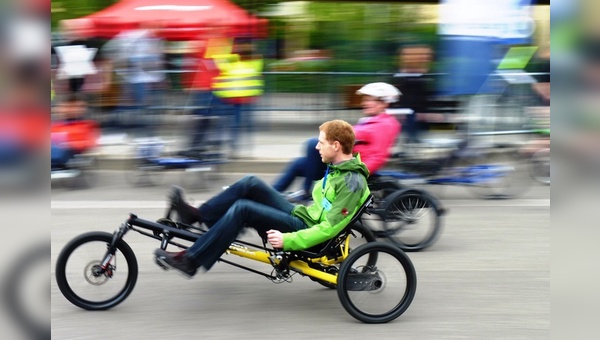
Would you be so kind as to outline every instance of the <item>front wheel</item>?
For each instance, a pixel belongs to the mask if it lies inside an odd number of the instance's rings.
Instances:
[[[390,244],[382,242],[372,242],[364,245],[354,250],[342,264],[338,277],[338,296],[342,305],[348,313],[358,320],[367,323],[384,323],[394,320],[406,311],[410,305],[415,295],[417,280],[414,266],[406,254],[399,248]]]
[[[111,308],[124,301],[133,290],[138,277],[138,267],[136,257],[129,245],[119,238],[114,254],[109,254],[108,250],[114,234],[103,232],[90,232],[79,236],[68,243],[59,254],[56,265],[56,278],[58,287],[67,300],[79,307],[88,310],[103,310]]]
[[[349,247],[348,254],[362,245],[371,242],[375,242],[376,238],[370,229],[367,228],[360,223],[356,223],[349,227],[349,234],[343,233],[343,234],[348,240],[347,246]],[[339,273],[340,264],[330,265],[325,265],[317,263],[312,263],[308,265],[331,274]],[[335,289],[337,285],[311,277],[309,277],[313,280],[330,289]],[[376,258],[369,260],[374,263]],[[343,240],[344,246],[347,245]],[[341,235],[337,237],[342,237]]]

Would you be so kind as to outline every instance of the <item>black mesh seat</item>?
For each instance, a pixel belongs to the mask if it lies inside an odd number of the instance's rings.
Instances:
[[[373,202],[373,196],[369,195],[368,197],[358,210],[346,227],[336,236],[325,242],[305,250],[291,251],[290,253],[293,257],[302,258],[319,258],[325,256],[331,255],[338,249],[340,244],[344,242],[347,236],[351,231],[351,227],[356,223],[360,223],[362,215]]]

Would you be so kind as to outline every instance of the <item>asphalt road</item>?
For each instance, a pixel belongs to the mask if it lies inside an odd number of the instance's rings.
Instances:
[[[220,263],[207,273],[199,273],[190,281],[172,272],[165,272],[153,262],[152,251],[159,246],[158,242],[135,233],[126,234],[125,241],[135,250],[140,270],[138,281],[132,294],[119,306],[105,312],[89,312],[74,306],[63,297],[56,285],[54,271],[56,259],[62,247],[75,236],[88,231],[112,231],[125,221],[130,211],[145,219],[157,219],[164,213],[166,192],[171,183],[181,183],[182,173],[167,174],[160,186],[135,188],[128,186],[123,172],[101,172],[95,186],[85,190],[72,190],[55,183],[52,190],[51,255],[51,307],[52,337],[58,339],[180,339],[184,338],[311,339],[374,338],[435,339],[548,339],[550,331],[550,188],[536,184],[520,199],[492,201],[476,199],[463,187],[429,187],[450,211],[444,219],[442,235],[435,244],[422,252],[408,253],[416,269],[418,280],[417,293],[409,309],[395,321],[385,324],[370,325],[358,322],[343,310],[335,291],[323,287],[304,277],[295,276],[293,283],[274,284],[260,276]],[[243,174],[225,174],[209,177],[207,188],[191,189],[187,195],[198,204]],[[273,176],[261,175],[269,182]]]

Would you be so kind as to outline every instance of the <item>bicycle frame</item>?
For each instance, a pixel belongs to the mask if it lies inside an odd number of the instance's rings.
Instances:
[[[272,281],[282,281],[289,277],[289,270],[312,278],[332,284],[337,284],[337,274],[332,274],[310,267],[309,263],[321,264],[326,266],[338,264],[348,257],[350,237],[347,232],[343,244],[337,245],[341,248],[338,256],[333,257],[325,255],[312,257],[313,253],[303,251],[291,252],[286,252],[238,240],[234,241],[225,253],[273,266],[276,275],[268,274],[240,264],[222,258],[218,261],[264,276]],[[203,234],[181,229],[176,225],[187,226],[167,219],[173,226],[142,219],[131,213],[129,217],[115,232],[112,241],[102,262],[102,268],[106,269],[118,242],[130,229],[141,234],[161,241],[161,248],[165,249],[168,244],[174,245],[184,249],[188,247],[173,240],[177,238],[193,242]],[[150,233],[142,229],[150,230]]]

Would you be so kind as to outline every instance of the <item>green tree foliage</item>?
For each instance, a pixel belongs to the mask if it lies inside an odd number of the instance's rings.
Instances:
[[[307,8],[307,20],[310,24],[309,34],[310,38],[309,48],[330,50],[336,61],[336,69],[343,71],[351,70],[368,72],[389,70],[394,68],[396,63],[396,50],[401,44],[416,42],[429,42],[430,37],[435,35],[435,25],[422,25],[421,13],[415,5],[399,4],[380,2],[324,2],[312,1]]]

